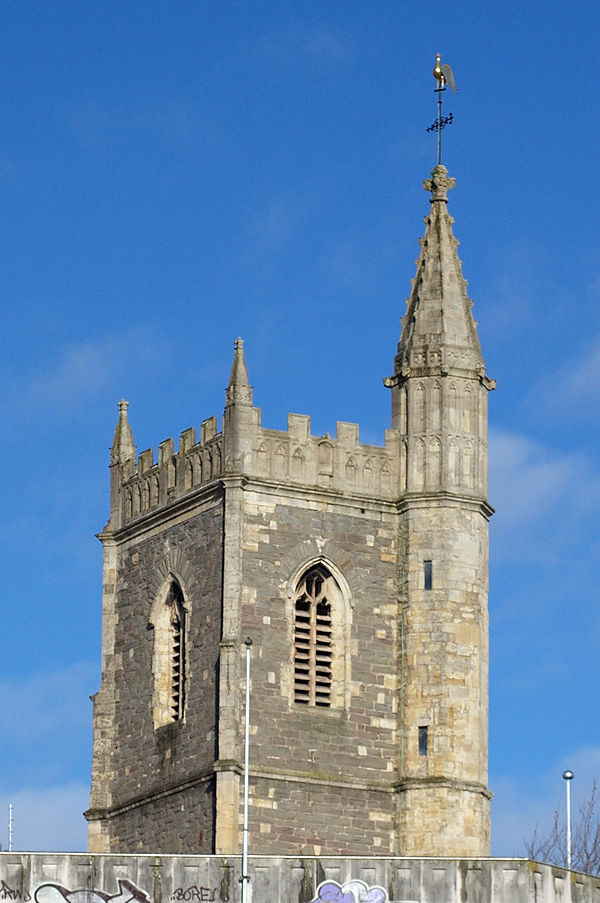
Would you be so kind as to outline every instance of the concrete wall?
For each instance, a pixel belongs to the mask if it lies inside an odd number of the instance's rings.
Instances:
[[[274,903],[278,901],[348,903],[505,903],[596,903],[600,900],[600,879],[525,860],[493,859],[464,860],[395,858],[350,859],[250,857],[251,903]],[[6,853],[0,853],[0,899],[28,903],[195,903],[236,903],[240,898],[240,857],[32,853]]]

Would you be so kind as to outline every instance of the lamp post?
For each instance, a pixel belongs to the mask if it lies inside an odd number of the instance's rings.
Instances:
[[[566,801],[567,823],[567,868],[571,871],[572,863],[571,825],[571,811],[570,788],[570,783],[574,776],[573,772],[569,770],[565,770],[562,775],[562,776],[566,783]]]
[[[241,890],[241,903],[247,903],[248,897],[248,886],[250,879],[248,873],[248,808],[249,786],[249,734],[250,712],[250,652],[253,640],[247,636],[245,640],[246,654],[246,682],[245,705],[245,735],[244,768],[243,836]]]

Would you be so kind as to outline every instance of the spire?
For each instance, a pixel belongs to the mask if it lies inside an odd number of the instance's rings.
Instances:
[[[226,402],[223,423],[225,469],[229,472],[249,472],[252,456],[253,430],[255,411],[252,405],[252,388],[249,383],[242,338],[238,338],[234,344],[235,348],[234,357],[229,383],[226,392]]]
[[[435,375],[452,371],[463,374],[475,372],[483,381],[487,379],[475,322],[471,313],[472,303],[467,294],[467,284],[462,275],[462,265],[457,253],[458,242],[452,231],[453,219],[447,211],[447,192],[455,186],[455,180],[449,176],[445,166],[437,164],[432,171],[431,178],[424,181],[424,189],[431,193],[431,208],[429,216],[425,218],[426,229],[424,238],[420,241],[421,251],[405,317],[394,368],[396,378],[411,375]]]
[[[252,388],[249,383],[248,373],[245,360],[243,340],[239,337],[234,344],[235,350],[233,363],[229,382],[226,393],[226,407],[239,403],[252,405]]]
[[[119,411],[119,418],[115,432],[113,442],[111,449],[111,464],[122,464],[131,460],[135,460],[136,450],[130,425],[128,420],[127,413],[128,402],[123,399],[118,403]]]

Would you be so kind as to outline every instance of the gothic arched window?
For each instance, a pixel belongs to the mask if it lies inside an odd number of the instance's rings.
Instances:
[[[182,720],[184,715],[186,670],[185,642],[186,636],[186,612],[182,590],[178,582],[173,578],[165,595],[161,594],[154,604],[151,623],[154,629],[154,647],[153,670],[154,682],[153,705],[153,719],[155,728],[168,723]]]
[[[166,602],[170,609],[169,637],[170,645],[170,708],[172,721],[180,720],[183,716],[185,697],[185,610],[183,604],[183,597],[181,589],[177,583],[172,583]]]
[[[332,604],[339,591],[333,578],[323,566],[316,566],[307,571],[299,583],[294,602],[294,702],[303,704],[330,707],[332,699],[333,662],[334,649],[332,617],[333,617]]]

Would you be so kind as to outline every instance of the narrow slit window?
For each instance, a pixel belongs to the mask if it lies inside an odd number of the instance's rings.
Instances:
[[[423,562],[424,568],[424,590],[432,590],[432,560],[426,560]]]
[[[418,726],[418,746],[419,756],[427,756],[428,752],[428,726]]]

